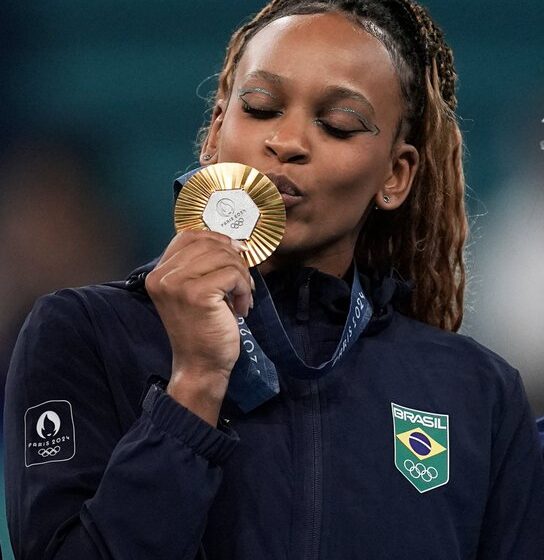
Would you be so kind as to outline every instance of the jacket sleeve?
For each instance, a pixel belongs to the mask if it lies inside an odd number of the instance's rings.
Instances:
[[[60,292],[39,300],[22,329],[14,351],[7,381],[4,425],[5,433],[5,480],[8,523],[13,548],[17,559],[85,560],[104,559],[193,559],[197,556],[209,509],[222,480],[222,464],[236,445],[239,437],[231,429],[215,429],[162,392],[156,395],[126,433],[122,433],[90,320],[84,308],[70,292]]]
[[[539,434],[542,451],[544,457],[544,417],[542,417],[537,420],[537,429]]]
[[[489,497],[481,533],[478,560],[513,560],[544,559],[544,534],[542,530],[544,523],[544,469],[538,436],[534,420],[520,377],[516,372],[515,384],[507,402],[493,443]]]

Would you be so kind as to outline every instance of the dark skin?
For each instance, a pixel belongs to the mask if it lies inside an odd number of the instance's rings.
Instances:
[[[260,267],[262,274],[292,261],[338,276],[344,275],[352,262],[356,241],[368,211],[375,205],[384,210],[398,208],[408,195],[419,161],[416,149],[396,135],[403,112],[398,79],[386,48],[376,39],[340,14],[322,14],[284,17],[261,30],[249,42],[237,68],[230,98],[217,100],[210,131],[201,151],[202,164],[233,161],[250,165],[265,173],[284,175],[297,185],[302,195],[287,211],[286,232],[278,251]],[[173,351],[172,375],[167,391],[175,399],[215,427],[229,378],[239,353],[239,335],[236,320],[224,297],[230,295],[235,314],[246,316],[252,304],[251,277],[240,256],[241,247],[224,236],[210,232],[188,232],[175,236],[154,271],[147,276],[146,286],[167,331]],[[204,161],[205,153],[213,157]]]

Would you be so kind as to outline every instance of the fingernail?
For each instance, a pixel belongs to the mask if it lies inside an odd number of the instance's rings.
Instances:
[[[232,246],[237,250],[241,252],[249,251],[249,247],[245,241],[241,240],[231,239]]]
[[[244,249],[244,245],[240,241],[235,239],[231,239],[231,245],[233,248],[239,252],[242,252]]]

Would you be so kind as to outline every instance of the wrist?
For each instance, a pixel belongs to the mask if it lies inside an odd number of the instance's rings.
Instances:
[[[197,397],[212,401],[222,401],[226,392],[228,385],[228,377],[218,373],[212,373],[208,372],[204,373],[184,370],[185,371],[173,371],[171,378],[166,390],[169,395],[175,397],[176,394],[184,393],[193,395]]]
[[[212,425],[217,426],[220,409],[228,387],[228,377],[215,372],[199,373],[192,371],[185,371],[181,372],[173,372],[171,379],[166,389],[167,394],[179,403]]]

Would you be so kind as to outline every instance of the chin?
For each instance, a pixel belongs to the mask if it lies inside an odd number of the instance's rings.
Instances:
[[[299,263],[302,267],[307,260],[320,253],[320,245],[317,245],[313,239],[314,243],[308,243],[307,241],[294,239],[287,239],[281,243],[274,253],[278,262],[280,261],[286,263]]]
[[[276,251],[276,254],[285,256],[296,253],[305,252],[309,249],[303,239],[294,235],[286,233]]]

